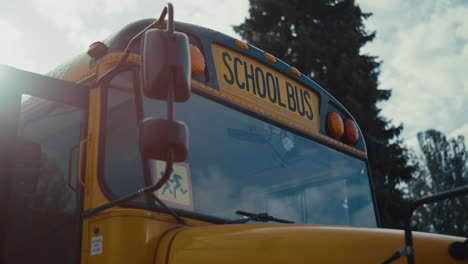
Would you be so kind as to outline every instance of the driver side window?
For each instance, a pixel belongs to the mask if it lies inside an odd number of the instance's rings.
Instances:
[[[9,184],[10,198],[8,202],[8,211],[7,228],[5,240],[5,263],[76,263],[78,256],[81,238],[80,229],[80,218],[81,204],[78,198],[79,190],[77,190],[78,152],[70,152],[73,147],[79,144],[82,131],[83,112],[78,108],[55,102],[28,96],[24,97],[18,127],[18,138],[16,144],[15,159]]]

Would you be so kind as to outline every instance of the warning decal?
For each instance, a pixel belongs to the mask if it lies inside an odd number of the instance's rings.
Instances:
[[[157,191],[155,193],[156,196],[169,205],[183,209],[193,210],[192,188],[191,184],[190,171],[189,165],[185,163],[174,163],[172,174],[168,181]],[[157,160],[153,160],[153,169],[152,167],[153,175],[153,179],[155,183],[164,176],[164,172],[166,167],[166,162]]]
[[[103,236],[94,236],[96,237],[92,237],[91,242],[91,256],[102,254],[102,248]]]

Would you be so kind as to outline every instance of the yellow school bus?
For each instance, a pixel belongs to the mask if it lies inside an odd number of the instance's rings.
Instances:
[[[331,95],[295,68],[268,53],[241,41],[203,27],[173,21],[172,6],[168,6],[158,20],[147,19],[130,24],[102,42],[93,43],[87,52],[60,66],[44,77],[5,66],[0,66],[0,203],[2,207],[0,242],[2,263],[168,263],[391,263],[415,263],[468,263],[463,258],[448,252],[450,246],[462,244],[464,238],[413,232],[414,245],[406,243],[403,230],[380,229],[363,135],[351,114]]]

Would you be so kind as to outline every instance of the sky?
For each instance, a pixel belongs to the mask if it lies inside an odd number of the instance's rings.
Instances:
[[[396,125],[403,124],[404,129],[401,137],[409,147],[417,147],[416,133],[429,129],[436,129],[450,136],[463,135],[468,138],[468,64],[468,0],[356,0],[363,11],[374,14],[364,22],[368,31],[376,31],[376,37],[374,41],[363,48],[361,53],[377,56],[382,63],[379,89],[390,89],[394,92],[389,100],[380,104],[382,115]],[[76,55],[86,51],[89,44],[101,40],[129,23],[144,18],[158,17],[165,2],[158,0],[2,0],[0,12],[0,33],[2,34],[0,63],[39,73],[45,73]],[[229,1],[225,0],[207,0],[203,1],[173,0],[176,20],[201,25],[238,38],[230,26],[240,24],[248,14],[248,0]]]

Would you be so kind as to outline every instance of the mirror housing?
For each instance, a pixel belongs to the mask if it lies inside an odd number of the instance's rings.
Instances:
[[[141,49],[142,59],[142,79],[144,95],[152,99],[169,100],[169,91],[173,88],[173,100],[176,102],[184,102],[188,100],[190,96],[191,86],[191,66],[189,44],[188,38],[185,34],[178,32],[171,32],[166,30],[156,29],[150,29],[145,32]]]
[[[146,118],[140,123],[139,130],[139,143],[140,151],[145,159],[147,158],[167,161],[167,154],[171,149],[173,152],[173,162],[181,162],[187,160],[188,148],[188,130],[185,123],[178,121],[164,119]]]

